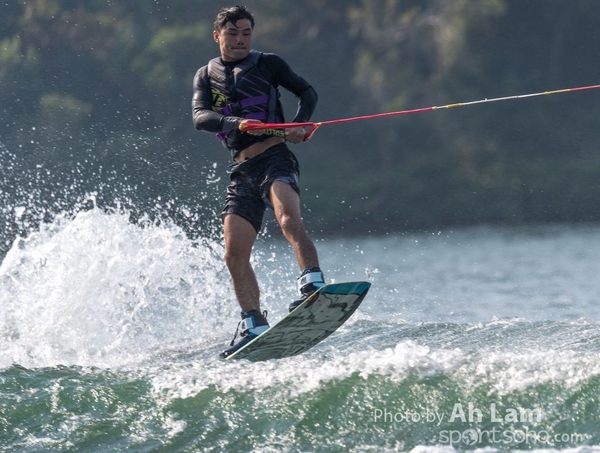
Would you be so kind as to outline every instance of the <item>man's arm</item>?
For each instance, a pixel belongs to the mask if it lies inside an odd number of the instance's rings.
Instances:
[[[298,109],[294,118],[291,122],[306,122],[310,120],[315,109],[318,100],[318,96],[315,90],[310,86],[298,95]]]
[[[298,100],[298,108],[295,116],[292,122],[304,122],[309,121],[316,107],[318,99],[318,95],[311,85],[302,77],[292,70],[288,63],[276,54],[263,54],[262,61],[272,74],[274,78],[274,83],[284,88],[294,94]]]
[[[193,122],[196,129],[214,133],[225,132],[238,128],[242,118],[231,116],[225,116],[213,110],[212,95],[207,75],[207,66],[199,69],[194,77],[193,88],[192,110],[193,114]]]

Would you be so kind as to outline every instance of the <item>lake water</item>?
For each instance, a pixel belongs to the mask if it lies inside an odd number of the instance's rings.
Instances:
[[[369,280],[374,284],[364,303],[346,325],[321,344],[301,356],[263,363],[223,362],[217,356],[232,338],[238,316],[218,240],[190,241],[178,227],[165,223],[140,227],[129,223],[127,215],[95,208],[72,216],[61,216],[13,244],[0,265],[0,451],[173,452],[263,451],[268,452],[347,452],[501,450],[539,450],[600,451],[599,395],[600,391],[600,285],[598,260],[600,226],[543,226],[517,229],[484,227],[372,238],[341,238],[316,241],[328,281]],[[272,323],[283,316],[294,294],[297,271],[287,244],[263,237],[258,243],[254,263],[263,294],[263,304]]]

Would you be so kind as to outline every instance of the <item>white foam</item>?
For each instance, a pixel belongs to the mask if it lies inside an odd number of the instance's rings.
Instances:
[[[215,337],[215,323],[222,322],[224,301],[232,299],[227,286],[214,284],[226,277],[221,258],[222,251],[219,243],[205,240],[195,246],[176,225],[146,225],[142,227],[130,223],[126,213],[108,213],[96,208],[72,217],[61,217],[27,237],[16,240],[0,266],[0,338],[0,367],[16,363],[28,367],[40,367],[60,364],[73,365],[114,366],[139,359],[158,345],[178,341],[184,338],[204,338],[207,342]]]
[[[567,387],[576,386],[589,378],[600,374],[600,354],[583,354],[570,351],[509,351],[490,353],[484,350],[468,351],[457,348],[431,348],[409,340],[398,343],[395,347],[378,350],[374,348],[365,348],[352,352],[341,353],[332,346],[321,346],[303,355],[281,360],[253,363],[245,361],[224,362],[213,359],[184,364],[175,364],[159,373],[151,373],[154,392],[167,400],[192,397],[211,386],[222,392],[259,392],[266,391],[280,393],[283,399],[317,391],[329,382],[340,381],[355,376],[367,380],[375,376],[382,377],[392,383],[401,383],[411,375],[421,379],[436,376],[445,376],[469,393],[484,388],[500,396],[515,391],[525,391],[530,387],[547,383],[556,383]]]
[[[176,367],[152,378],[156,392],[174,398],[186,398],[194,395],[211,386],[215,386],[225,393],[232,390],[243,392],[273,389],[295,395],[315,391],[328,382],[335,380],[342,380],[356,374],[366,379],[373,375],[386,376],[397,382],[402,381],[410,373],[416,370],[422,376],[441,373],[450,373],[460,366],[462,353],[458,351],[448,351],[444,350],[432,351],[411,341],[400,342],[396,347],[382,350],[366,349],[346,354],[339,354],[334,350],[321,349],[320,353],[303,355],[283,360],[253,363],[245,361],[228,362],[210,361],[206,363],[198,362],[183,368]]]

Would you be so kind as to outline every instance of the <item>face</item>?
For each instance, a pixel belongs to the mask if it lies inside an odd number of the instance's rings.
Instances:
[[[214,39],[219,45],[221,57],[224,61],[234,61],[241,60],[247,56],[251,50],[252,28],[250,20],[246,19],[240,19],[235,24],[231,22],[227,22],[224,28],[219,31],[214,31],[213,34]]]

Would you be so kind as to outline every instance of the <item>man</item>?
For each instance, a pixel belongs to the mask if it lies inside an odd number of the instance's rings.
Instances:
[[[293,122],[309,121],[317,102],[317,94],[308,82],[294,72],[284,60],[276,55],[250,50],[255,18],[245,6],[222,8],[215,19],[213,37],[219,48],[221,56],[198,70],[194,79],[193,118],[196,129],[215,133],[230,151],[234,162],[231,168],[229,185],[222,215],[224,225],[225,261],[231,275],[235,294],[240,306],[242,320],[238,326],[241,331],[241,340],[234,344],[236,335],[229,348],[220,355],[225,358],[269,328],[266,318],[261,312],[259,287],[250,260],[251,251],[261,227],[266,206],[272,208],[284,235],[291,245],[301,270],[298,285],[300,299],[290,304],[290,311],[316,290],[324,285],[324,278],[319,266],[316,248],[305,231],[301,217],[298,181],[299,167],[297,159],[287,146],[286,141],[295,144],[303,142],[305,137],[304,128],[292,128],[280,131],[251,130],[244,132],[245,125],[251,122],[284,122],[278,87],[284,87],[298,98],[298,108]]]

